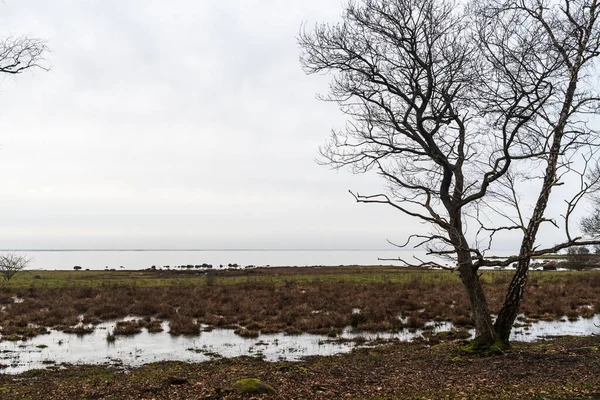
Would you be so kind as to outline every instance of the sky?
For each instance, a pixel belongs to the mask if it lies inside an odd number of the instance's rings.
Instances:
[[[345,121],[336,106],[316,100],[316,94],[327,91],[327,77],[306,76],[300,66],[296,37],[303,22],[336,20],[341,13],[341,0],[313,0],[293,2],[283,0],[187,1],[81,1],[6,0],[0,4],[0,37],[25,35],[44,39],[51,51],[45,56],[51,71],[31,70],[18,76],[0,76],[0,167],[2,174],[0,189],[0,248],[387,248],[386,239],[402,238],[404,218],[387,208],[356,204],[347,190],[379,191],[380,180],[317,166],[318,146],[324,143],[330,131]]]
[[[378,177],[333,170],[317,165],[318,147],[325,142],[332,128],[343,126],[344,117],[334,104],[317,101],[316,94],[327,92],[329,76],[307,76],[301,69],[296,38],[303,22],[338,21],[342,10],[342,0],[215,0],[195,1],[103,0],[6,0],[0,3],[0,37],[25,35],[45,39],[50,50],[45,59],[51,71],[31,70],[18,76],[0,76],[0,249],[66,248],[255,248],[290,249],[313,248],[368,249],[389,247],[386,240],[401,242],[411,233],[425,232],[427,227],[384,206],[357,204],[347,190],[366,194],[380,191],[383,186]],[[500,242],[500,247],[512,247],[510,239]]]

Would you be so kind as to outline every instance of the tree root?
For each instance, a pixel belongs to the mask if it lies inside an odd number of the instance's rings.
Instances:
[[[508,350],[509,346],[501,339],[499,335],[494,335],[494,341],[490,343],[483,343],[476,338],[466,345],[461,347],[462,351],[469,354],[490,355],[499,355],[503,354]]]

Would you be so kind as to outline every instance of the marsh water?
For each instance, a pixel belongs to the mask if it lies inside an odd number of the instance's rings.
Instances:
[[[404,329],[397,332],[376,333],[354,332],[348,327],[337,338],[308,334],[295,335],[267,334],[254,338],[243,338],[226,329],[217,329],[194,336],[173,336],[168,333],[168,322],[163,322],[164,332],[150,333],[145,330],[133,336],[117,336],[114,342],[107,342],[107,333],[114,331],[115,321],[98,325],[93,333],[81,336],[55,331],[24,341],[11,342],[5,341],[0,342],[0,359],[1,373],[12,374],[65,363],[78,364],[107,364],[121,366],[136,366],[151,362],[170,360],[200,362],[220,357],[255,356],[270,361],[295,361],[310,355],[330,355],[348,352],[357,346],[368,346],[370,341],[375,339],[409,341],[423,336],[425,331]],[[521,341],[533,341],[556,335],[585,335],[600,334],[600,313],[592,318],[586,319],[534,322],[527,326],[513,329],[512,340]],[[450,322],[434,323],[432,333],[454,329]]]

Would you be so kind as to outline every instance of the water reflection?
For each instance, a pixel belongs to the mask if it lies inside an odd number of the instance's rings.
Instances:
[[[63,363],[100,364],[108,364],[136,366],[151,362],[170,360],[193,362],[202,362],[216,357],[257,356],[270,361],[282,360],[295,361],[305,356],[316,355],[329,355],[348,352],[364,340],[354,342],[332,339],[319,335],[305,334],[293,336],[282,334],[271,334],[261,335],[257,338],[243,338],[234,334],[232,330],[217,329],[192,337],[180,336],[176,337],[168,334],[168,322],[163,322],[164,332],[149,333],[145,330],[141,333],[131,336],[118,336],[113,343],[107,342],[107,334],[115,329],[116,322],[99,324],[93,333],[82,336],[55,331],[26,341],[10,342],[6,341],[0,342],[0,364],[3,368],[2,372],[12,374]],[[600,314],[592,318],[572,321],[536,322],[527,327],[521,327],[513,329],[512,340],[523,341],[533,341],[547,336],[562,335],[583,335],[600,334]],[[379,333],[356,333],[348,328],[338,337],[342,339],[359,339],[373,340],[377,339],[409,341],[422,336],[424,332],[420,330]],[[450,322],[434,323],[433,333],[454,329]]]

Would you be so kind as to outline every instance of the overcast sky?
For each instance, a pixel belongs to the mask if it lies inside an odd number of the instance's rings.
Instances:
[[[366,191],[378,188],[379,180],[331,171],[315,164],[318,146],[324,142],[330,130],[344,122],[336,107],[314,99],[317,92],[327,91],[327,77],[307,77],[299,66],[296,39],[302,21],[336,20],[341,12],[341,0],[150,1],[146,0],[81,1],[7,0],[0,4],[1,35],[26,35],[46,39],[51,51],[47,56],[52,71],[30,71],[16,77],[0,77],[0,112],[1,146],[0,248],[138,247],[143,248],[325,248],[386,247],[385,239],[402,238],[403,219],[390,209],[356,204],[346,190]]]
[[[419,223],[382,206],[356,204],[347,191],[351,189],[365,194],[381,188],[379,178],[332,171],[315,163],[319,145],[325,142],[331,129],[343,125],[344,118],[334,105],[317,101],[314,96],[327,90],[328,77],[306,76],[299,65],[296,38],[302,22],[336,21],[341,13],[342,0],[184,0],[162,1],[136,0],[6,0],[0,4],[0,34],[44,38],[52,51],[46,55],[52,71],[30,71],[16,77],[0,76],[0,170],[0,248],[386,248],[386,239],[401,241],[410,233],[424,230]]]

